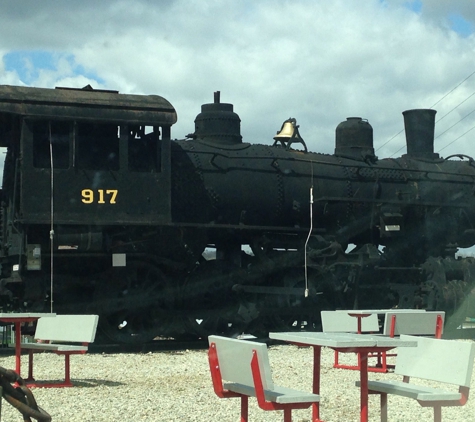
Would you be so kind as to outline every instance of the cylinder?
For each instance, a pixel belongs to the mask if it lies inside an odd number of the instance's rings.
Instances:
[[[88,251],[93,252],[103,251],[103,236],[102,232],[98,231],[93,232],[86,229],[84,231],[80,231],[80,229],[70,229],[62,227],[58,227],[55,236],[56,247],[60,250],[70,249],[82,252]]]

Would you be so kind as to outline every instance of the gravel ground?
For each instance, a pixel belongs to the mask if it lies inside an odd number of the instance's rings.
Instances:
[[[239,420],[240,408],[239,399],[219,399],[213,392],[206,350],[192,351],[187,350],[178,352],[158,352],[143,354],[91,354],[71,356],[71,374],[75,388],[32,389],[38,404],[50,414],[54,422],[149,421],[214,421],[235,422]],[[333,353],[330,349],[322,348],[321,417],[327,422],[359,422],[359,389],[354,386],[359,374],[357,371],[332,369]],[[282,386],[311,391],[312,349],[286,345],[269,347],[269,354],[275,383]],[[420,407],[417,401],[390,396],[388,417],[390,422],[403,421],[433,421],[432,409]],[[61,380],[64,373],[64,358],[51,353],[35,354],[35,375],[38,380]],[[443,420],[458,422],[475,422],[475,399],[471,399],[464,407],[443,408]],[[249,403],[250,422],[262,422],[283,421],[282,412],[265,412],[258,407],[254,398]],[[20,413],[3,400],[2,407],[2,422],[22,421]],[[370,421],[379,421],[379,400],[377,396],[370,396],[369,411]],[[293,422],[310,422],[311,410],[293,411]],[[0,357],[0,367],[14,368],[14,356]],[[369,379],[401,379],[393,374],[369,373]],[[356,356],[352,354],[341,355],[340,361],[356,363]],[[27,369],[27,355],[22,360],[24,374]]]

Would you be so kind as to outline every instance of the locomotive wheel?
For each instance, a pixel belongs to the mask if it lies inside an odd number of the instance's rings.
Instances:
[[[231,290],[231,286],[224,287],[226,283],[227,276],[223,276],[223,273],[216,268],[214,261],[209,261],[205,266],[204,271],[199,274],[195,274],[188,279],[183,290],[183,307],[187,309],[186,324],[186,332],[199,338],[207,338],[208,335],[216,334],[234,337],[243,332],[246,324],[244,322],[240,323],[237,314],[239,309],[239,305],[237,295]]]
[[[173,316],[171,312],[174,308],[174,294],[169,282],[159,268],[154,265],[144,261],[130,261],[126,267],[114,268],[107,278],[96,288],[95,300],[100,312],[99,327],[104,336],[111,341],[121,343],[134,343],[138,344],[150,341],[159,336],[168,336],[175,329]]]
[[[271,317],[269,325],[276,331],[316,331],[321,328],[319,310],[315,302],[314,298],[305,298],[302,292],[302,298],[294,295],[282,296],[278,302],[275,309],[279,309],[280,314],[276,314]]]
[[[285,275],[282,280],[284,287],[288,287],[301,289],[301,294],[295,295],[270,295],[266,297],[263,303],[263,318],[262,322],[267,330],[286,331],[315,331],[321,329],[320,311],[328,308],[329,305],[325,303],[325,295],[321,294],[309,283],[309,296],[305,298],[305,282],[302,278],[302,271],[300,270],[292,270]]]

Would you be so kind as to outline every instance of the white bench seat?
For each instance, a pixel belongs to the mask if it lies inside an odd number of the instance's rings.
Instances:
[[[416,341],[419,346],[402,348],[398,352],[394,374],[403,376],[403,381],[368,381],[368,392],[381,395],[381,422],[387,422],[387,401],[388,395],[396,395],[417,400],[422,407],[434,407],[434,422],[442,422],[442,406],[462,406],[467,402],[468,398],[475,357],[475,343],[469,342],[401,335],[402,340]],[[440,389],[418,384],[417,378],[441,384]],[[355,385],[360,386],[359,381]],[[458,385],[458,391],[454,390]]]
[[[376,391],[388,394],[393,394],[414,399],[420,401],[426,402],[433,401],[453,401],[460,400],[462,397],[461,393],[457,391],[449,391],[438,388],[434,388],[426,386],[410,384],[402,381],[389,380],[391,381],[369,381],[368,386],[369,390]]]
[[[88,350],[88,346],[72,345],[61,344],[49,343],[21,343],[21,348],[25,350],[29,350],[29,349],[33,350],[44,351],[60,351],[58,352],[67,351],[76,351],[80,352],[84,351],[84,352]]]
[[[304,392],[285,387],[275,386],[275,384],[273,390],[264,390],[265,400],[283,404],[290,403],[295,403],[299,402],[304,403],[312,403],[319,399],[318,395]],[[224,383],[223,385],[225,389],[241,394],[249,396],[256,397],[255,387],[234,383]]]
[[[29,365],[27,382],[29,386],[42,387],[69,387],[73,386],[70,377],[70,355],[75,354],[85,354],[88,350],[88,345],[94,341],[98,323],[98,315],[57,315],[54,317],[40,318],[37,323],[35,334],[35,343],[21,343],[21,349],[28,351],[29,357]],[[34,382],[33,372],[34,354],[41,352],[52,352],[65,357],[65,378],[63,382],[56,382],[52,383],[44,382]]]
[[[292,418],[291,413],[293,409],[306,409],[319,402],[321,396],[308,392],[304,392],[289,388],[274,385],[268,355],[267,344],[234,339],[214,335],[209,337],[209,364],[215,393],[221,398],[239,397],[241,401],[241,422],[248,422],[248,397],[255,397],[260,408],[267,411],[276,410],[284,410],[284,422],[291,422]]]

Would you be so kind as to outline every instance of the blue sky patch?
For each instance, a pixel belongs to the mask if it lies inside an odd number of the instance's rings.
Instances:
[[[34,80],[38,77],[40,69],[54,70],[57,68],[54,64],[56,61],[52,53],[41,51],[11,51],[3,56],[6,71],[16,71],[23,82],[28,84],[30,82]]]
[[[449,16],[449,20],[451,24],[451,28],[456,32],[464,36],[468,36],[472,34],[475,30],[475,26],[473,22],[466,20],[462,15],[453,13]]]
[[[71,75],[60,75],[63,76],[73,76],[82,75],[87,78],[97,80],[100,84],[105,82],[93,72],[88,72],[80,65],[76,64],[73,55],[64,55],[47,51],[35,50],[15,50],[4,55],[3,59],[6,71],[16,71],[23,82],[28,85],[37,80],[41,70],[56,71],[58,60],[62,58],[67,60],[70,66],[72,71]]]
[[[417,13],[421,13],[422,7],[422,0],[410,0],[405,3],[407,8]]]

